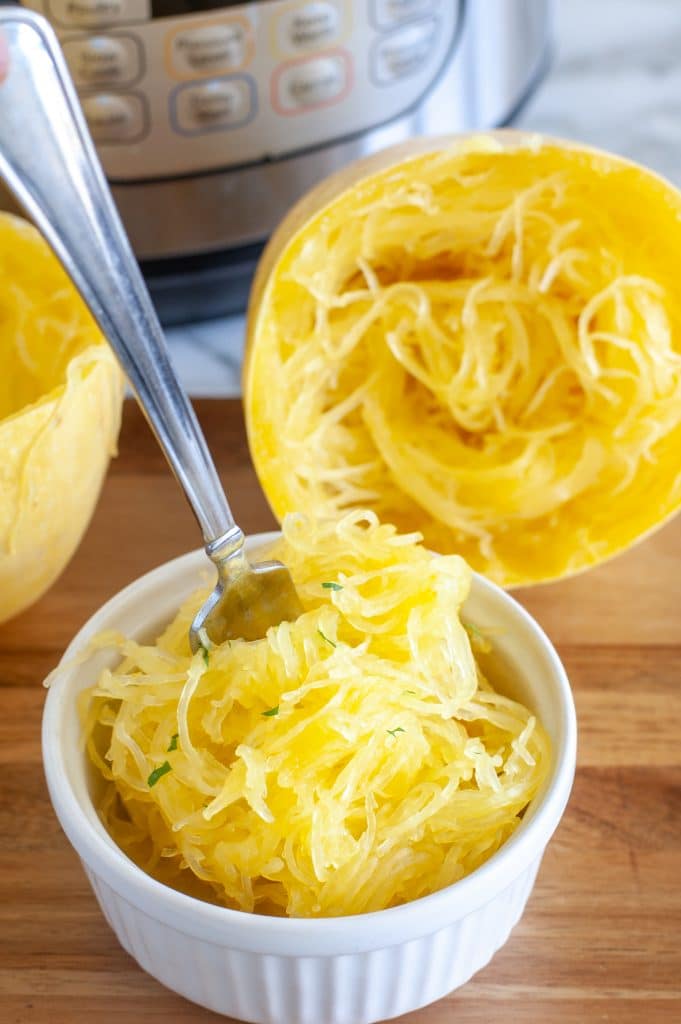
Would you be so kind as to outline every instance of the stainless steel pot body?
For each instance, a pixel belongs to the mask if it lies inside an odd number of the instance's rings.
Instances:
[[[494,127],[508,123],[539,81],[550,57],[551,0],[263,0],[248,3],[208,0],[27,0],[26,5],[45,14],[56,28],[101,159],[129,235],[166,323],[205,317],[242,306],[261,245],[292,203],[318,180],[352,160],[415,135]]]

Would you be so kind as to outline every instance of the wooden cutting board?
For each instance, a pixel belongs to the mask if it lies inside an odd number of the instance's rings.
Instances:
[[[404,1019],[411,1024],[592,1024],[670,1024],[681,1021],[681,517],[633,551],[582,577],[517,594],[555,641],[573,683],[580,724],[578,775],[567,813],[548,851],[524,917],[494,961],[458,992]],[[123,952],[102,917],[76,857],[63,837],[49,803],[40,761],[40,720],[44,694],[41,683],[76,630],[112,594],[143,572],[197,545],[194,522],[136,406],[127,402],[118,458],[112,465],[95,517],[77,555],[50,593],[28,613],[0,627],[0,1023],[63,1024],[138,1022],[178,1024],[224,1020],[164,990]],[[275,525],[250,465],[239,402],[198,401],[199,414],[238,519],[249,533]]]

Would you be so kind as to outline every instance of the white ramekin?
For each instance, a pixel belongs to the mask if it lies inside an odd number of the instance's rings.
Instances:
[[[568,679],[553,646],[531,616],[503,590],[477,576],[464,614],[474,623],[494,630],[494,644],[510,694],[523,700],[538,714],[552,740],[553,761],[549,777],[513,836],[486,864],[452,887],[400,907],[353,917],[316,920],[266,918],[202,903],[154,881],[126,857],[107,834],[92,803],[75,698],[114,657],[105,651],[80,664],[75,657],[93,635],[108,628],[145,639],[171,618],[181,601],[205,576],[207,564],[203,552],[194,552],[159,567],[121,591],[87,622],[71,643],[52,679],[43,716],[43,759],[51,800],[64,831],[80,858],[104,914],[122,945],[146,971],[169,988],[214,1011],[259,1024],[365,1024],[397,1016],[436,1000],[465,982],[501,947],[524,910],[545,848],[564,811],[572,783],[576,758],[576,717]],[[262,534],[248,542],[255,547],[271,537]]]

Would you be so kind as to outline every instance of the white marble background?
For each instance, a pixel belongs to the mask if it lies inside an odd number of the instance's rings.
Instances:
[[[645,163],[681,186],[681,0],[556,0],[556,51],[550,72],[516,123],[520,127],[584,141]],[[243,339],[243,317],[231,317],[192,326],[173,328],[168,333],[174,361],[187,390],[194,396],[237,396],[240,392],[240,368]]]

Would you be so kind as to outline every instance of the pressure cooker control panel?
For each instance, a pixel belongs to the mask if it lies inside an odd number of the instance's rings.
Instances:
[[[417,104],[435,81],[455,42],[461,7],[456,0],[267,0],[245,4],[216,4],[211,0],[152,0],[129,0],[25,0],[26,5],[46,15],[59,35],[92,134],[109,178],[120,181],[179,176],[274,158],[356,134],[394,118]],[[189,7],[194,13],[171,13]]]

